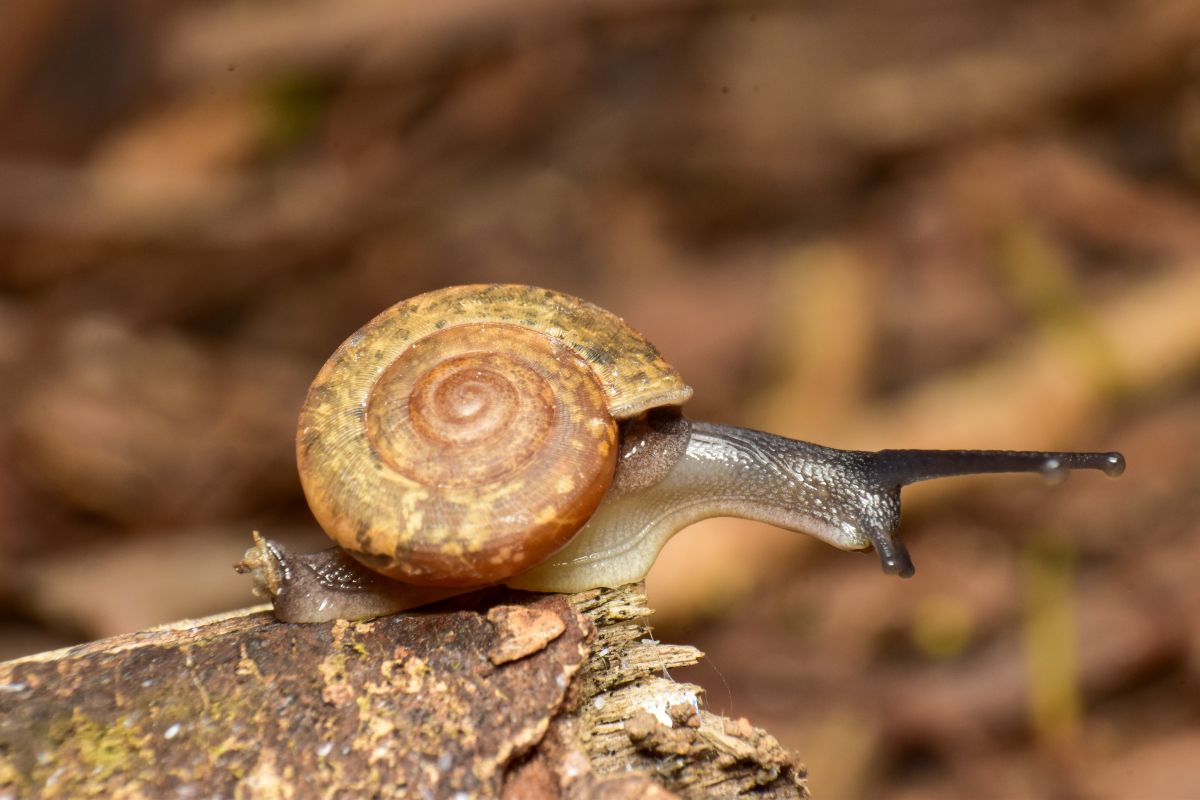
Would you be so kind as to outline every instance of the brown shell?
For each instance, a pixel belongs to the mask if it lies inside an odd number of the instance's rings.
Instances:
[[[692,393],[652,345],[614,315],[567,295],[527,286],[483,285],[448,288],[422,295],[389,308],[353,335],[332,356],[313,383],[301,413],[297,447],[301,479],[314,514],[331,537],[365,563],[391,577],[425,585],[470,586],[499,582],[524,570],[560,549],[592,515],[610,485],[617,455],[617,420],[631,418],[651,407],[682,404]]]

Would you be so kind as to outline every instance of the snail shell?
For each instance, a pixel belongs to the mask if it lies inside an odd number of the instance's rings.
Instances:
[[[327,362],[310,389],[299,419],[297,451],[301,480],[315,517],[332,538],[361,562],[391,578],[426,586],[478,586],[502,581],[542,561],[567,543],[599,506],[612,481],[618,450],[618,424],[654,407],[683,405],[692,392],[652,345],[613,314],[570,296],[529,286],[475,285],[436,290],[392,306],[350,337]]]

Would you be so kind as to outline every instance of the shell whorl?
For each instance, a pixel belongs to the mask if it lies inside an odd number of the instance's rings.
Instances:
[[[428,585],[471,586],[498,582],[537,563],[563,546],[596,510],[611,481],[617,454],[617,420],[634,416],[646,408],[683,403],[691,391],[652,346],[611,314],[569,296],[524,286],[472,286],[440,290],[405,301],[379,315],[340,347],[314,381],[301,414],[297,448],[302,482],[315,516],[331,537],[369,566],[396,579]]]

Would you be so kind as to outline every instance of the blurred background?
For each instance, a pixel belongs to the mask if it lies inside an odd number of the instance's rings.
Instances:
[[[1179,798],[1200,792],[1200,321],[1200,6],[1190,0],[806,0],[794,3],[681,0],[338,0],[11,0],[0,5],[0,659],[256,603],[233,569],[254,528],[305,550],[325,547],[301,496],[292,456],[295,418],[308,383],[337,344],[384,307],[423,291],[462,282],[530,282],[578,295],[622,316],[655,343],[695,389],[689,415],[851,448],[919,447],[1123,450],[1130,470],[1117,482],[1091,472],[1054,487],[1031,475],[945,480],[906,489],[903,530],[918,570],[911,581],[883,575],[874,556],[836,551],[804,537],[730,519],[700,524],[676,537],[649,578],[656,635],[701,646],[709,661],[679,676],[705,685],[711,709],[764,726],[806,759],[817,798]]]

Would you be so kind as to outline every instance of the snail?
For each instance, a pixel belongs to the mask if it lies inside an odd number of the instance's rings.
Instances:
[[[313,381],[300,415],[296,451],[301,481],[315,518],[340,547],[305,556],[259,537],[237,569],[253,573],[258,593],[269,595],[280,620],[302,622],[369,618],[393,613],[492,584],[549,592],[575,592],[636,582],[644,577],[663,545],[675,532],[706,517],[729,516],[765,521],[848,550],[875,549],[886,573],[911,577],[915,568],[897,535],[901,486],[928,479],[977,473],[1034,472],[1057,478],[1074,469],[1099,469],[1114,477],[1125,470],[1120,453],[904,450],[842,451],[759,431],[689,420],[680,410],[693,392],[647,340],[609,312],[565,294],[529,286],[477,285],[446,288],[403,301],[377,316],[340,346]]]

